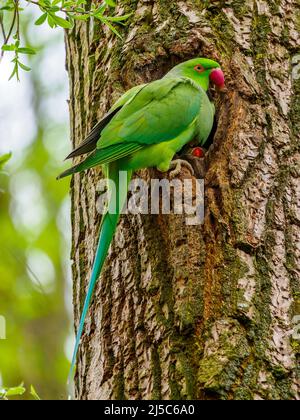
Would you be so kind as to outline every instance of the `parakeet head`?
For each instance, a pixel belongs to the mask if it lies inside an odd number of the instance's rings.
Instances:
[[[224,88],[225,82],[224,75],[220,67],[219,63],[209,59],[203,58],[196,58],[182,63],[173,68],[166,76],[168,77],[181,76],[190,78],[202,87],[206,92],[208,89],[211,81],[215,85],[220,90]]]

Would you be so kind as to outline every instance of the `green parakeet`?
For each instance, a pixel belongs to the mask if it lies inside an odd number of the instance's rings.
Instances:
[[[127,196],[127,190],[126,186],[119,184],[119,171],[126,171],[128,184],[134,170],[150,167],[155,167],[159,170],[165,172],[174,166],[172,159],[187,143],[196,138],[200,145],[204,144],[210,133],[213,125],[215,110],[206,93],[212,81],[219,89],[224,87],[224,76],[219,64],[214,61],[203,58],[196,58],[180,64],[175,67],[161,79],[148,84],[135,87],[124,94],[98,124],[94,128],[89,135],[68,157],[69,158],[92,152],[83,162],[64,172],[59,178],[83,171],[98,165],[103,165],[107,178],[113,180],[116,186],[118,196],[117,207],[113,209],[109,203],[106,214],[102,218],[99,241],[87,294],[77,334],[71,369],[71,375],[73,373],[85,321],[96,283],[99,277],[119,220],[119,215]]]

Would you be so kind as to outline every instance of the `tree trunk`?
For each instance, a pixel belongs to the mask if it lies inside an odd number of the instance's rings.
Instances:
[[[159,78],[177,63],[198,56],[213,58],[220,62],[225,73],[228,92],[216,96],[218,128],[206,159],[205,192],[206,199],[205,220],[203,226],[187,226],[182,216],[150,215],[122,216],[103,274],[99,280],[87,322],[79,356],[76,384],[77,399],[266,399],[299,399],[299,341],[293,324],[300,313],[299,267],[300,251],[299,177],[300,81],[298,77],[299,19],[295,0],[275,1],[213,1],[119,0],[117,10],[120,14],[133,12],[121,40],[96,22],[91,26],[79,21],[67,38],[67,65],[70,78],[70,106],[72,137],[76,145],[82,140],[94,124],[123,92],[132,86]],[[96,248],[100,219],[95,206],[98,195],[96,186],[101,174],[100,168],[75,176],[72,184],[73,260],[75,319],[78,325]],[[141,173],[147,178],[156,171],[152,170]]]

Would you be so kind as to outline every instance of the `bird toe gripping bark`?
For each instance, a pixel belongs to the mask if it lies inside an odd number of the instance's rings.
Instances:
[[[194,174],[194,170],[191,164],[185,160],[181,159],[176,159],[171,162],[169,170],[170,172],[170,178],[172,179],[179,175],[182,169],[182,166],[186,167],[191,173],[193,176]]]

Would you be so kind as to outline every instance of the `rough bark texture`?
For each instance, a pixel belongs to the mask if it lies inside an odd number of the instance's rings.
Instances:
[[[299,177],[300,79],[292,78],[292,59],[299,51],[299,11],[296,0],[256,1],[212,1],[120,0],[117,12],[134,12],[127,28],[122,29],[123,40],[117,39],[109,30],[79,22],[67,37],[67,62],[71,86],[70,108],[73,139],[76,145],[121,93],[134,85],[159,78],[176,63],[195,56],[205,56],[218,59],[226,74],[228,93],[216,97],[219,122],[213,145],[207,157],[205,224],[201,227],[188,227],[180,216],[123,216],[104,271],[98,284],[80,351],[76,381],[78,399],[275,399],[299,399],[299,341],[292,338],[294,316],[300,314],[299,267],[300,252]],[[94,256],[100,219],[95,207],[97,197],[96,184],[101,174],[99,169],[75,176],[72,186],[73,204],[73,260],[75,317],[78,322]]]

